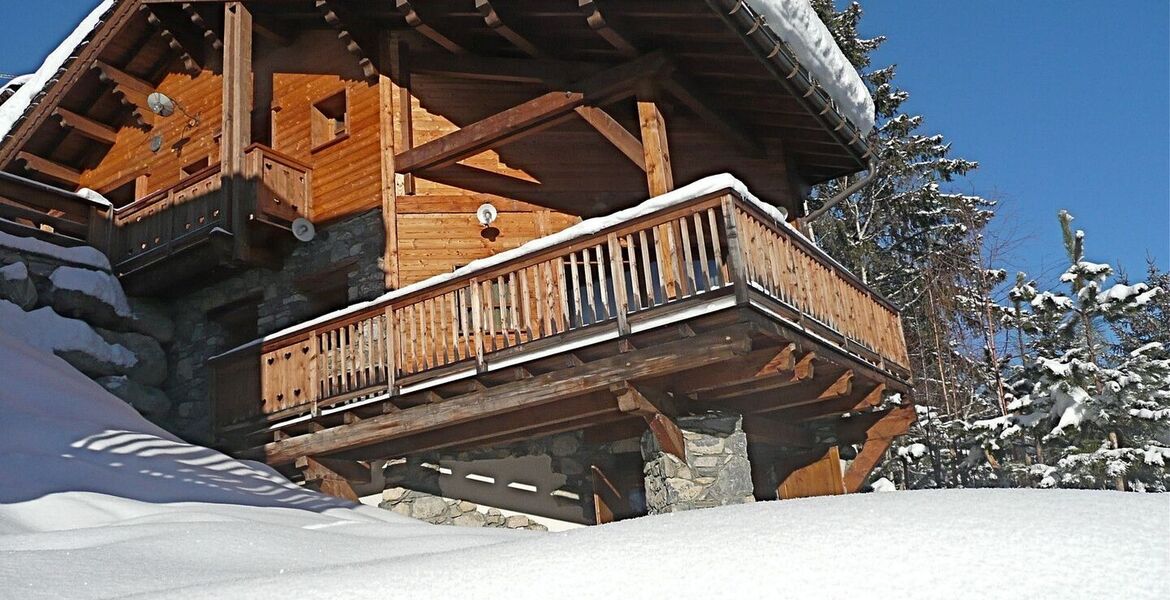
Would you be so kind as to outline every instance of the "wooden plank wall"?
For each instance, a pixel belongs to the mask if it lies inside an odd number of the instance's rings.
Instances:
[[[273,119],[272,138],[274,148],[313,167],[312,190],[313,202],[312,219],[319,223],[352,215],[380,206],[379,99],[377,86],[360,81],[346,80],[334,75],[294,74],[278,73],[273,75]],[[342,90],[347,92],[348,112],[347,134],[337,141],[313,149],[310,134],[312,106]]]
[[[172,186],[179,181],[181,168],[203,158],[209,158],[209,165],[218,163],[222,111],[221,76],[208,70],[194,76],[184,73],[168,73],[158,86],[158,90],[176,100],[191,114],[199,116],[199,124],[193,128],[188,127],[189,119],[179,110],[169,117],[153,116],[154,126],[150,131],[128,125],[119,129],[115,143],[97,166],[82,173],[79,184],[105,193],[142,175],[147,175],[145,189],[140,189],[139,197]],[[159,133],[163,138],[163,147],[157,152],[150,152],[149,139]]]
[[[399,251],[399,285],[405,285],[446,272],[475,260],[513,248],[538,237],[559,231],[579,221],[578,217],[518,201],[487,194],[481,194],[424,180],[416,179],[414,195],[398,195],[397,220]],[[416,146],[454,131],[455,125],[441,116],[426,111],[415,98],[412,103],[413,140]],[[465,164],[525,179],[532,179],[522,171],[508,167],[495,152],[487,151],[466,160]],[[493,240],[484,237],[475,213],[478,207],[485,202],[491,202],[500,213],[493,226],[499,229],[499,235]]]
[[[319,224],[380,207],[379,101],[378,86],[333,75],[276,73],[273,77],[272,147],[313,167],[312,220]],[[399,239],[400,285],[405,285],[517,246],[543,235],[554,233],[578,221],[578,217],[522,202],[416,179],[415,194],[399,196],[397,212]],[[174,185],[180,178],[180,168],[206,156],[212,165],[219,161],[218,144],[221,125],[221,76],[206,71],[195,78],[178,72],[167,75],[158,88],[201,118],[198,127],[184,130],[188,121],[180,112],[169,118],[157,118],[153,132],[126,126],[120,130],[115,144],[97,167],[83,173],[81,185],[105,191],[145,174],[149,175],[143,195]],[[311,148],[310,119],[313,104],[344,89],[348,95],[347,136],[333,143]],[[412,104],[414,144],[421,144],[457,129],[453,123],[422,108],[416,98]],[[485,202],[493,203],[500,213],[495,225],[501,232],[494,240],[483,237],[474,211]],[[528,179],[527,175],[502,163],[495,152],[488,151],[465,161],[470,165]],[[148,139],[157,132],[164,136],[164,148],[157,153],[149,152]],[[176,139],[186,142],[172,149]]]

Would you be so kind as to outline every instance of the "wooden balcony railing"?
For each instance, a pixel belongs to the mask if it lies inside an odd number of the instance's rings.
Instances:
[[[531,351],[556,351],[557,344],[580,331],[616,329],[618,335],[631,333],[631,324],[711,298],[725,298],[744,305],[760,295],[803,329],[877,367],[903,367],[908,362],[897,309],[867,288],[814,245],[764,209],[728,190],[677,203],[618,222],[589,221],[501,256],[471,264],[447,276],[437,277],[289,330],[213,359],[217,426],[260,418],[275,419],[311,412],[358,397],[397,392],[424,381],[484,370],[487,363]]]
[[[226,234],[234,234],[230,216],[233,211],[241,211],[250,216],[247,220],[287,227],[297,217],[308,216],[311,205],[311,167],[264,146],[254,143],[246,149],[244,180],[254,186],[255,194],[244,194],[242,206],[228,206],[226,195],[221,192],[222,181],[219,164],[212,165],[184,178],[175,185],[148,195],[114,211],[107,253],[116,270],[124,272],[204,238],[216,229]]]

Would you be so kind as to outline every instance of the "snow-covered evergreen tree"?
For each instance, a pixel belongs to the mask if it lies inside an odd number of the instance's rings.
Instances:
[[[1151,341],[1139,345],[1110,335],[1110,328],[1143,319],[1164,290],[1145,283],[1128,284],[1117,281],[1111,266],[1084,260],[1084,232],[1071,229],[1072,216],[1062,211],[1061,220],[1071,264],[1061,277],[1062,289],[1039,292],[1033,282],[1019,281],[1009,294],[1015,306],[1003,311],[1009,325],[1019,331],[1024,354],[1009,373],[1007,414],[973,422],[972,427],[980,432],[987,462],[1020,484],[1067,487],[1130,489],[1140,491],[1166,491],[1170,478],[1166,463],[1170,457],[1166,436],[1170,422],[1170,354],[1163,342]]]

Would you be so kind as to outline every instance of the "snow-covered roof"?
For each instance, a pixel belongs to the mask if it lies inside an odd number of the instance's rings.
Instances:
[[[13,95],[0,105],[0,140],[7,136],[15,125],[45,89],[57,76],[60,70],[67,66],[68,61],[74,58],[100,23],[105,15],[115,4],[117,0],[102,0],[82,21],[46,58],[40,67],[33,73],[26,76],[22,84]]]
[[[763,17],[768,27],[792,50],[800,64],[809,72],[834,101],[839,112],[856,126],[862,135],[866,135],[873,129],[875,122],[875,106],[869,91],[856,70],[838,46],[833,37],[807,0],[747,0],[747,4]]]

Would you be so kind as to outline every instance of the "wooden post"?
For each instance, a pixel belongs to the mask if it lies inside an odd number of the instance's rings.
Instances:
[[[484,358],[483,323],[481,290],[479,280],[473,277],[470,281],[471,297],[472,319],[472,325],[474,329],[474,339],[476,363],[478,372],[482,373],[486,371],[486,366]]]
[[[384,71],[391,61],[390,45],[391,41],[388,35],[381,35],[380,40],[380,55],[379,64],[384,66],[378,77],[379,105],[379,140],[380,148],[382,217],[384,232],[383,269],[385,276],[385,288],[389,290],[399,288],[399,273],[396,213],[397,189],[396,183],[394,126],[395,112],[395,87],[391,79]],[[400,110],[410,111],[409,103]]]
[[[739,235],[738,221],[735,204],[731,196],[725,196],[722,201],[721,206],[724,218],[728,249],[727,260],[734,289],[737,303],[742,305],[748,303],[748,284],[746,270],[746,262],[747,258],[744,253]]]
[[[246,251],[246,227],[249,215],[245,209],[248,189],[244,184],[245,167],[245,150],[251,141],[251,116],[253,99],[252,46],[252,15],[243,2],[230,2],[224,5],[224,32],[222,103],[222,131],[220,153],[221,175],[235,246],[235,257],[241,257]]]
[[[385,332],[385,340],[387,391],[390,394],[394,394],[396,384],[398,365],[397,335],[398,335],[393,306],[389,304],[385,310],[386,327]]]
[[[609,233],[608,238],[608,244],[610,256],[611,271],[615,293],[615,298],[619,335],[626,336],[632,332],[628,320],[629,304],[625,278],[625,272],[621,245],[615,233]]]
[[[405,151],[414,148],[413,129],[413,109],[411,89],[411,67],[409,61],[409,48],[405,42],[398,42],[398,68],[399,82],[398,93],[399,105],[397,113],[401,138],[397,151]],[[403,176],[402,182],[404,194],[411,195],[415,193],[415,182],[413,174],[408,173]]]
[[[674,182],[671,165],[665,122],[657,104],[652,101],[642,101],[637,102],[639,116],[645,168],[650,195],[655,196],[664,194],[674,189]]]
[[[779,486],[777,492],[779,498],[784,499],[841,494],[845,493],[845,489],[838,448],[833,445],[819,457],[809,463],[792,470],[784,479]]]

